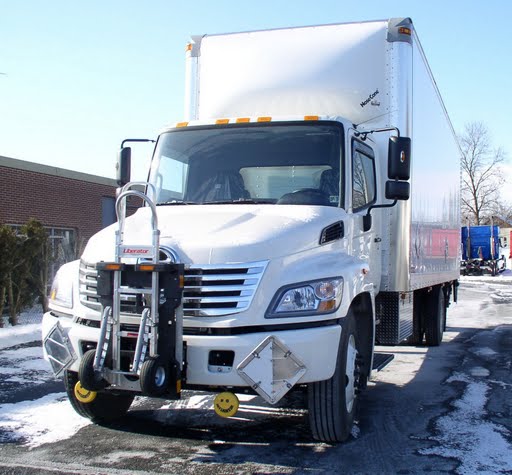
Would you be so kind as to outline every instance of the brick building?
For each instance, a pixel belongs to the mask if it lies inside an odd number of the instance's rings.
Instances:
[[[81,251],[90,237],[99,230],[115,221],[115,200],[116,182],[112,179],[0,156],[0,176],[2,185],[0,193],[0,224],[19,226],[24,224],[31,218],[38,219],[48,230],[50,238],[55,248],[55,259],[66,261]]]

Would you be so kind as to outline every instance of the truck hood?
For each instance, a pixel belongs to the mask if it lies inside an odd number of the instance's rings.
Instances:
[[[174,248],[182,263],[209,264],[247,262],[271,259],[293,254],[318,246],[321,233],[325,227],[344,219],[347,214],[339,208],[320,206],[282,205],[178,205],[158,207],[158,226],[160,230],[160,244]],[[151,245],[151,212],[147,206],[139,209],[134,215],[126,219],[124,230],[124,244],[133,245]],[[87,262],[109,261],[114,260],[116,223],[94,235],[89,241],[82,257]]]

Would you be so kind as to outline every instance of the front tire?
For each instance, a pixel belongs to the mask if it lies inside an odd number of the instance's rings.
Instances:
[[[84,403],[78,400],[75,394],[75,384],[79,381],[77,373],[66,370],[64,376],[64,382],[67,395],[72,406],[77,413],[81,416],[89,419],[96,423],[109,423],[124,416],[133,402],[134,396],[130,394],[115,394],[107,392],[98,392],[92,402]]]
[[[315,439],[326,442],[343,442],[348,438],[351,432],[357,407],[357,396],[360,384],[360,373],[358,353],[358,339],[354,317],[350,312],[345,319],[338,351],[336,368],[333,376],[328,380],[310,384],[308,388],[309,417],[312,434]]]

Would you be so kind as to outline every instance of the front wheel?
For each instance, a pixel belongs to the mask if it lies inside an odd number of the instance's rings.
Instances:
[[[336,368],[333,376],[328,380],[309,384],[308,391],[309,419],[313,437],[317,440],[328,442],[341,442],[346,440],[351,433],[358,400],[357,396],[360,384],[360,373],[358,351],[358,339],[354,317],[350,312],[346,317],[343,327],[338,351]]]
[[[75,386],[79,381],[77,373],[65,370],[64,381],[66,392],[72,406],[77,413],[83,417],[90,419],[96,423],[109,423],[125,415],[133,401],[134,396],[130,394],[116,394],[108,392],[100,392],[96,393],[89,398],[83,398],[83,400],[88,400],[91,402],[83,402],[77,398],[75,391]]]

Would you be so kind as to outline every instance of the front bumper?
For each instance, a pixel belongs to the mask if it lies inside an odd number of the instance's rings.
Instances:
[[[258,332],[227,336],[209,335],[188,335],[183,338],[186,343],[186,385],[210,387],[250,387],[249,383],[241,377],[237,369],[254,351],[264,341],[271,336],[286,346],[303,365],[305,370],[298,382],[299,384],[327,380],[334,374],[341,331],[340,324],[320,327],[269,332]],[[71,318],[59,318],[49,312],[44,315],[42,324],[43,340],[58,323],[69,341],[76,358],[65,368],[77,372],[82,354],[82,342],[97,342],[99,337],[99,329],[74,323]],[[233,364],[219,368],[210,364],[210,352],[234,352]],[[45,359],[49,358],[45,347]]]

